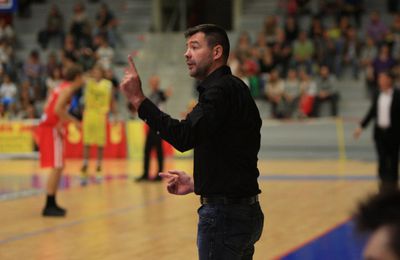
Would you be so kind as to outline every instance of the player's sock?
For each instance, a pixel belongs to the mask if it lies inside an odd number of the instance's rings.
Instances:
[[[46,204],[45,208],[46,207],[47,208],[52,207],[56,207],[55,195],[47,195]]]

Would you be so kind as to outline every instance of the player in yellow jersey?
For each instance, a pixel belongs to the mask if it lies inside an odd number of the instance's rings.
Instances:
[[[90,146],[95,145],[97,148],[96,178],[99,182],[102,178],[101,171],[104,147],[106,143],[106,129],[107,117],[111,109],[115,115],[115,112],[112,91],[112,82],[104,78],[104,69],[100,66],[95,65],[91,72],[91,77],[87,78],[84,95],[83,129],[83,143],[84,147],[83,154],[83,164],[81,170],[81,184],[86,185],[88,181],[88,171],[89,152]]]

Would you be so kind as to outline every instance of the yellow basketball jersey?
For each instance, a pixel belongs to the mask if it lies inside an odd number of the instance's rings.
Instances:
[[[105,114],[110,110],[110,106],[112,91],[112,85],[111,81],[104,79],[98,82],[93,79],[88,79],[86,85],[85,89],[84,100],[85,110],[96,111],[97,113],[101,113]]]

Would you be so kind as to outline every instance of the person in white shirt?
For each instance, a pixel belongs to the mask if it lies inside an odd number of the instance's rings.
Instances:
[[[11,105],[16,102],[17,88],[14,82],[12,82],[11,78],[9,75],[5,74],[4,77],[3,82],[0,87],[0,99],[2,104],[4,104],[5,108],[9,107]]]
[[[96,51],[97,62],[106,70],[111,68],[112,66],[114,55],[115,53],[113,48],[109,46],[109,44],[107,40],[104,36],[100,36],[101,40],[99,41],[101,42],[99,47]]]
[[[354,137],[357,139],[361,134],[363,129],[367,127],[370,121],[374,118],[375,124],[373,136],[378,157],[378,174],[380,182],[380,192],[386,192],[396,190],[398,189],[398,179],[399,177],[398,170],[400,139],[400,90],[393,87],[393,76],[388,72],[381,72],[378,76],[378,81],[379,91],[373,100],[371,107],[366,115],[354,132]]]

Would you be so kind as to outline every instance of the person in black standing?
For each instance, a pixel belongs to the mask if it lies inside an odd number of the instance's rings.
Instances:
[[[374,118],[375,124],[373,136],[378,157],[378,172],[380,183],[380,192],[385,192],[398,189],[398,168],[400,137],[400,90],[393,88],[393,76],[388,72],[382,72],[378,74],[378,81],[379,91],[373,100],[373,102],[368,112],[360,124],[360,125],[354,132],[354,137],[357,139],[361,134],[363,129],[367,127],[370,121]]]
[[[225,30],[215,25],[203,24],[188,29],[185,34],[187,48],[185,56],[190,75],[201,82],[198,87],[199,94],[198,103],[183,121],[179,121],[160,111],[158,107],[145,97],[141,88],[140,78],[131,57],[127,57],[131,66],[126,71],[120,89],[137,110],[140,117],[158,134],[180,151],[186,151],[194,148],[194,172],[193,177],[180,170],[171,170],[160,174],[167,182],[167,189],[171,194],[182,195],[193,192],[200,196],[201,206],[198,211],[199,217],[197,242],[199,259],[252,259],[254,252],[254,245],[259,239],[262,233],[264,218],[258,199],[260,191],[257,180],[259,173],[257,166],[257,157],[260,147],[260,130],[262,123],[259,112],[247,86],[239,79],[231,74],[230,68],[226,65],[229,54],[229,41]]]
[[[149,173],[150,155],[153,148],[155,148],[157,153],[158,168],[158,172],[162,172],[164,164],[164,154],[162,145],[162,141],[159,135],[157,135],[155,131],[150,128],[147,133],[146,137],[144,153],[144,161],[143,174],[138,178],[134,180],[138,182],[145,181],[149,180]],[[165,103],[170,94],[169,95],[170,91],[165,92],[160,89],[160,79],[158,76],[154,75],[149,78],[149,85],[151,89],[151,92],[148,98],[151,101],[162,110],[162,104]],[[158,175],[152,180],[160,181],[161,177]]]

